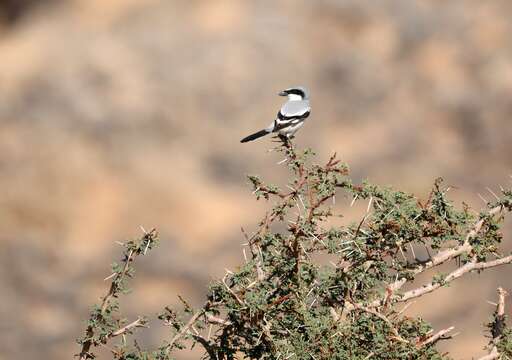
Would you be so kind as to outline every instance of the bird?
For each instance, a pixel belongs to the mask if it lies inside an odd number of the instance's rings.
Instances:
[[[285,140],[289,139],[303,126],[304,122],[310,114],[311,110],[309,102],[309,91],[302,86],[288,88],[278,93],[279,96],[287,96],[288,100],[282,106],[279,111],[275,120],[266,128],[257,132],[247,136],[241,140],[241,143],[249,142],[271,133],[277,133],[280,138]]]

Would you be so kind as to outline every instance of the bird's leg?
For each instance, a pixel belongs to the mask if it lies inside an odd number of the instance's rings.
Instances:
[[[288,137],[287,136],[282,134],[278,134],[273,137],[275,143],[279,143],[283,145],[283,146],[288,148],[290,146],[290,142]]]
[[[278,137],[285,146],[288,147],[289,143],[289,138],[286,136],[282,134],[279,134]]]

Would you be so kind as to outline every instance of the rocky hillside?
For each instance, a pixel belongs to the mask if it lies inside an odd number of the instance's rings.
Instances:
[[[154,314],[166,304],[174,304],[178,292],[199,302],[207,281],[240,262],[241,224],[251,230],[265,210],[265,204],[253,201],[244,174],[256,173],[283,184],[287,173],[276,154],[266,152],[272,146],[269,139],[242,145],[238,139],[271,122],[282,100],[275,93],[296,83],[307,85],[312,91],[312,116],[299,134],[297,144],[314,147],[321,160],[336,150],[349,165],[356,180],[368,178],[425,196],[434,178],[441,176],[455,186],[452,197],[466,200],[478,209],[483,205],[477,194],[490,197],[486,189],[510,183],[511,166],[512,64],[512,2],[503,0],[400,1],[322,0],[249,1],[227,0],[100,0],[0,1],[0,304],[0,359],[67,359],[79,350],[73,340],[81,333],[88,308],[104,290],[110,259],[119,253],[114,241],[140,235],[139,226],[159,228],[163,241],[159,252],[140,264],[134,293],[125,304],[131,314]],[[472,286],[481,286],[479,293],[461,297],[468,282],[457,283],[443,291],[444,299],[429,297],[425,306],[410,309],[441,326],[455,325],[462,334],[445,347],[460,359],[483,353],[482,325],[491,309],[484,301],[493,298],[497,284],[508,286],[507,274],[492,272],[472,277]],[[155,327],[143,341],[148,347],[166,335]],[[350,220],[359,215],[344,199],[337,204]],[[183,353],[184,359],[198,356]],[[435,308],[443,300],[443,309]]]

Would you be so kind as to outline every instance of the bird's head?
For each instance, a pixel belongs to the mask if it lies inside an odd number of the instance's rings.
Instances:
[[[309,93],[307,89],[305,87],[301,86],[296,86],[298,87],[292,87],[284,90],[279,93],[278,95],[283,96],[287,96],[290,101],[302,100],[306,100],[309,99]]]

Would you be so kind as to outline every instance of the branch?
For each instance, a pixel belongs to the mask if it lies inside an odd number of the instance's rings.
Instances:
[[[114,270],[114,274],[106,278],[109,279],[113,277],[107,294],[103,297],[99,312],[94,312],[90,319],[90,324],[86,329],[86,336],[82,341],[82,348],[78,355],[80,360],[93,359],[95,354],[90,353],[90,349],[93,345],[97,345],[98,339],[94,339],[96,329],[97,325],[95,324],[96,320],[104,321],[110,314],[106,314],[110,304],[114,298],[116,298],[123,289],[124,285],[123,283],[126,277],[130,277],[130,265],[138,255],[145,255],[150,246],[155,243],[157,236],[156,230],[154,228],[147,233],[143,228],[144,236],[137,242],[131,241],[126,244],[122,244],[126,249],[122,261],[124,265],[121,271]],[[101,336],[104,339],[124,334],[134,328],[145,325],[145,319],[140,318],[135,321],[120,329]]]
[[[214,324],[223,325],[228,326],[232,324],[231,321],[217,317],[213,315],[206,313],[205,314],[206,319],[209,323]]]
[[[446,335],[446,334],[454,329],[454,325],[450,327],[445,329],[443,329],[439,331],[435,334],[423,341],[420,341],[417,345],[417,347],[422,347],[431,344],[435,344],[437,341],[449,339],[453,338],[456,334],[454,335]]]
[[[477,360],[492,360],[496,359],[500,356],[497,352],[495,353],[491,353],[482,357],[481,357]]]
[[[126,275],[131,261],[133,260],[134,250],[131,250],[126,258],[124,267],[122,271],[115,276],[111,283],[108,293],[104,297],[101,305],[100,312],[101,316],[103,316],[111,300],[114,296],[118,289],[118,285]],[[92,357],[89,352],[92,345],[92,340],[88,340],[83,343],[82,348],[79,354],[79,360],[85,360]],[[94,335],[94,329],[92,325],[89,325],[86,331],[87,338],[92,338]]]
[[[411,299],[419,297],[423,295],[431,292],[437,289],[443,285],[452,281],[464,275],[469,272],[477,270],[482,270],[506,264],[512,263],[512,255],[508,256],[491,261],[487,262],[480,262],[472,261],[459,268],[448,274],[442,283],[436,282],[437,283],[432,282],[419,288],[414,289],[406,292],[400,296],[392,296],[392,302],[402,302],[407,301]]]
[[[183,326],[181,330],[174,336],[170,342],[166,347],[165,354],[168,355],[170,351],[176,342],[185,335],[189,328],[193,326],[199,317],[204,314],[205,310],[205,306],[203,308],[195,313],[189,320],[185,326]]]
[[[265,274],[262,268],[262,260],[257,247],[253,240],[254,236],[250,238],[242,227],[241,230],[249,246],[251,253],[253,259],[256,259],[256,263],[255,261],[256,267],[257,277],[258,281],[263,281],[265,277]]]
[[[212,360],[213,359],[217,359],[218,357],[215,351],[214,347],[215,346],[210,343],[210,341],[206,339],[202,336],[198,334],[191,334],[191,335],[195,340],[201,344],[206,351]]]
[[[352,302],[350,302],[354,307],[355,308],[364,311],[377,317],[384,321],[388,326],[393,333],[395,338],[400,341],[404,343],[409,343],[409,341],[400,336],[399,332],[397,330],[393,325],[393,324],[385,315],[374,310],[356,303]]]
[[[138,319],[127,325],[111,333],[108,337],[109,338],[115,337],[121,335],[122,335],[128,332],[132,329],[138,327],[148,327],[144,324],[146,324],[146,320],[143,318],[139,317]]]
[[[485,217],[476,222],[466,236],[463,244],[440,252],[435,255],[428,261],[419,265],[411,271],[411,275],[415,276],[427,270],[442,264],[447,261],[455,258],[465,253],[470,253],[473,248],[469,241],[478,234],[485,222]],[[427,285],[423,288],[407,292],[406,294],[410,294],[414,291],[420,291],[419,295],[406,298],[396,296],[391,299],[395,301],[405,301],[411,298],[419,296],[432,291],[438,288],[440,286],[432,287],[435,284],[431,284]],[[392,293],[400,289],[407,282],[407,278],[402,278],[387,286],[388,291]],[[505,208],[501,205],[492,208],[488,213],[488,216],[493,216],[501,212]],[[370,307],[376,307],[384,305],[388,299],[377,299],[369,304]],[[460,275],[454,277],[457,278],[467,272],[466,270]],[[497,263],[496,265],[486,266],[483,268],[493,266],[502,265]],[[459,269],[449,275],[455,275]],[[508,263],[511,261],[506,261],[503,263]],[[467,271],[475,270],[474,268]],[[428,290],[423,289],[426,287]]]
[[[492,328],[491,329],[492,339],[490,343],[492,346],[490,349],[489,354],[480,358],[479,360],[489,360],[496,359],[501,356],[497,347],[502,335],[505,324],[505,297],[507,296],[507,292],[503,288],[499,287],[497,290],[498,294],[498,302],[495,314],[495,318],[492,324],[491,323]]]
[[[238,296],[230,287],[226,282],[226,276],[228,276],[228,274],[227,274],[222,278],[222,282],[226,289],[237,301],[241,306],[245,306],[245,302],[241,299]]]

